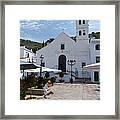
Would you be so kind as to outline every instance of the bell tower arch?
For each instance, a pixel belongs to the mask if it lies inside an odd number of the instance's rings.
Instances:
[[[76,33],[77,39],[76,37],[77,41],[82,40],[88,40],[88,36],[89,38],[88,33],[88,29],[89,31],[88,26],[88,20],[76,20]]]

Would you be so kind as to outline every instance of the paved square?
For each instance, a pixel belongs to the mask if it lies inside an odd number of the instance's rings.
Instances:
[[[54,93],[55,94],[51,94],[47,96],[47,99],[50,100],[100,100],[100,85],[94,84],[78,84],[62,83],[55,83],[54,86],[51,87],[51,88]],[[43,97],[39,97],[38,99],[44,99]]]

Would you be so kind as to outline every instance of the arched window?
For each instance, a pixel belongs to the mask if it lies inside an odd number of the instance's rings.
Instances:
[[[83,35],[85,35],[85,30],[83,30]]]
[[[100,50],[100,45],[98,43],[95,47],[95,50]]]
[[[79,34],[80,37],[82,33],[80,29]]]
[[[85,24],[85,20],[83,20],[83,24]]]
[[[79,20],[79,25],[81,25],[81,20]]]

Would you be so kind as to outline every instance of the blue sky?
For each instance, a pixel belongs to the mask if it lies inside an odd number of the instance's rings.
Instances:
[[[21,20],[20,23],[20,38],[24,39],[28,40],[27,39],[38,42],[42,42],[45,41],[50,38],[56,38],[60,33],[64,31],[64,32],[70,36],[75,36],[76,34],[76,25],[75,20]],[[94,32],[99,32],[100,30],[100,21],[96,20],[89,20],[89,33]]]

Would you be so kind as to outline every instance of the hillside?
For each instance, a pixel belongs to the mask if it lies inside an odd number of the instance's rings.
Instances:
[[[36,51],[42,48],[47,45],[53,41],[54,41],[54,38],[49,38],[44,44],[44,40],[43,43],[36,42],[29,40],[20,39],[20,46],[26,46],[26,48],[31,49],[32,49],[35,54],[36,52]]]
[[[30,40],[28,40],[20,39],[20,46],[26,46],[26,48],[31,49],[32,49],[34,53],[38,50],[42,48],[43,47],[43,43],[34,42]]]

